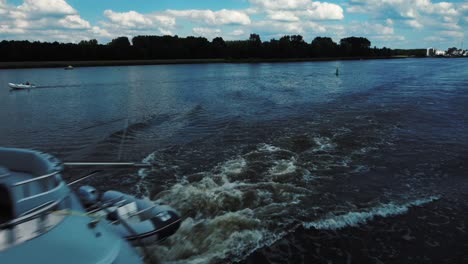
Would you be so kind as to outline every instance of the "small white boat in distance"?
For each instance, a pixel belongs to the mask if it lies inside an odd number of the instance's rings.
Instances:
[[[66,70],[72,70],[75,68],[73,66],[69,65],[63,69]]]
[[[13,83],[8,83],[8,86],[13,89],[28,89],[35,88],[37,87],[33,84],[27,82],[27,83],[22,84],[24,83],[17,84]]]

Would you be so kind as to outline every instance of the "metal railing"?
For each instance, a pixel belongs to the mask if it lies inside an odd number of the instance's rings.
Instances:
[[[0,225],[0,252],[14,246],[34,238],[47,232],[62,221],[66,217],[63,215],[55,214],[51,213],[58,208],[63,201],[51,201],[49,202],[31,209],[22,216],[18,217]]]
[[[16,189],[16,188],[21,189],[22,199],[52,190],[58,186],[60,182],[57,179],[56,175],[61,172],[57,171],[48,174],[36,177],[26,180],[18,182],[11,186]]]
[[[2,224],[0,224],[0,229],[4,229],[13,227],[20,224],[27,222],[33,219],[38,218],[50,212],[55,210],[61,202],[62,201],[51,201],[49,202],[44,204],[36,207],[26,212],[21,216],[10,221]]]

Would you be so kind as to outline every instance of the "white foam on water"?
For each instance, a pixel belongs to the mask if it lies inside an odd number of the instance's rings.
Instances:
[[[149,191],[147,187],[147,183],[145,182],[145,178],[151,173],[151,169],[146,168],[142,168],[138,170],[137,175],[138,175],[140,179],[137,184],[136,182],[135,189],[136,187],[136,192],[142,195],[144,199],[149,199],[150,195]],[[147,163],[152,164],[156,158],[156,152],[154,152],[145,157],[142,161],[142,163]]]
[[[370,170],[368,166],[364,165],[359,165],[355,167],[351,172],[352,173],[359,173],[368,172]]]
[[[317,152],[318,151],[329,151],[335,149],[336,145],[332,142],[330,138],[326,137],[314,137],[314,141],[318,146],[318,147],[313,149],[313,151]]]
[[[150,197],[149,196],[149,191],[146,184],[145,179],[150,173],[150,170],[146,168],[141,168],[143,169],[139,169],[137,175],[139,176],[140,180],[136,183],[135,188],[136,188],[136,192],[142,195],[146,198]]]
[[[305,183],[309,183],[317,179],[317,177],[313,176],[309,170],[304,169],[304,171],[302,177]]]
[[[137,174],[139,177],[140,178],[138,182],[135,184],[136,192],[141,195],[145,198],[149,198],[150,194],[147,182],[148,181],[144,179],[151,173],[151,170],[147,168],[143,168],[138,170]]]
[[[372,151],[378,150],[378,148],[376,147],[369,146],[367,147],[363,147],[359,149],[352,152],[352,154],[359,155],[363,155],[368,153]]]
[[[351,158],[347,157],[343,157],[343,159],[339,161],[336,162],[335,166],[348,167],[350,166],[348,165],[352,162]]]
[[[281,150],[281,148],[264,143],[262,144],[260,144],[257,148],[258,151],[265,152],[276,152]]]
[[[288,181],[277,181],[278,178],[287,179],[288,173],[296,172],[295,158],[285,160],[271,161],[270,155],[266,155],[267,164],[274,164],[274,166],[256,167],[250,180],[244,180],[244,174],[251,164],[247,158],[241,157],[231,159],[221,163],[211,170],[199,174],[191,180],[187,178],[174,185],[170,188],[157,194],[155,198],[157,203],[168,204],[178,210],[185,218],[180,228],[177,232],[162,243],[151,247],[151,250],[161,263],[179,264],[184,263],[190,264],[213,263],[232,263],[243,259],[256,250],[270,245],[285,235],[291,230],[284,230],[293,220],[289,210],[301,202],[300,198],[310,192],[309,188],[300,187]],[[270,173],[271,169],[275,174],[287,176],[274,176]],[[303,177],[301,172],[297,177]]]
[[[402,204],[398,204],[394,203],[383,204],[377,207],[372,208],[368,211],[356,212],[350,212],[345,214],[339,215],[333,215],[327,218],[321,219],[320,220],[306,223],[303,224],[304,227],[309,229],[312,228],[326,230],[334,230],[344,228],[350,226],[357,226],[365,223],[372,220],[375,216],[386,217],[393,216],[401,214],[406,213],[410,207],[415,206],[420,206],[437,200],[440,198],[437,196],[431,196],[427,198],[419,199]]]
[[[246,256],[258,249],[272,244],[282,236],[272,235],[266,230],[261,227],[261,221],[255,218],[252,210],[248,209],[235,212],[229,212],[211,219],[194,220],[193,218],[188,218],[183,221],[179,230],[164,243],[152,246],[151,250],[154,255],[160,262],[165,263],[177,264],[185,263],[189,264],[220,263],[230,263],[241,260]]]
[[[223,174],[228,175],[239,174],[244,171],[245,167],[246,169],[247,164],[246,160],[243,158],[239,158],[237,159],[229,160],[218,166]]]
[[[156,158],[156,152],[154,152],[150,154],[142,160],[142,163],[147,164],[145,163],[152,164]],[[138,170],[138,176],[142,179],[144,179],[150,173],[150,169],[144,168]]]
[[[156,158],[156,152],[154,152],[150,154],[141,161],[144,163],[152,163]]]
[[[160,263],[182,264],[221,263],[232,263],[243,259],[256,250],[272,244],[291,231],[291,226],[297,227],[297,222],[291,212],[300,205],[303,197],[311,193],[311,188],[303,186],[305,182],[314,178],[309,171],[299,166],[293,153],[267,144],[260,144],[254,151],[227,160],[206,171],[179,178],[178,183],[152,197],[155,202],[167,204],[178,210],[184,218],[179,230],[162,243],[152,246],[151,251]],[[142,175],[143,183],[148,183],[155,171],[150,170],[148,175]],[[156,157],[147,157],[154,161]]]
[[[295,172],[297,168],[296,164],[296,160],[293,156],[291,159],[287,160],[282,160],[276,161],[274,162],[274,166],[269,169],[269,173],[272,175],[276,176],[290,174]]]

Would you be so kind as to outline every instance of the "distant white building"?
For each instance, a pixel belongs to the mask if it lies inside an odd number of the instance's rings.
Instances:
[[[435,49],[437,48],[428,48],[426,52],[426,56],[430,57],[435,56],[445,56],[446,52],[441,50]]]
[[[435,49],[431,47],[429,48],[427,48],[426,56],[428,57],[436,55],[435,54]]]
[[[438,56],[445,56],[446,55],[446,51],[440,50],[435,50],[435,55]]]
[[[447,51],[440,50],[430,47],[432,48],[427,48],[426,55],[427,57],[438,56],[451,57],[455,57],[468,56],[468,50],[456,49],[454,49],[452,48]]]

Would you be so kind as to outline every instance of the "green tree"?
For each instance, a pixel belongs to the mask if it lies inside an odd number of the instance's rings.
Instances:
[[[218,58],[222,58],[226,56],[227,45],[226,44],[222,37],[217,37],[213,39],[211,45],[212,43],[213,54],[214,52],[213,57]]]
[[[115,47],[121,48],[125,48],[130,46],[130,42],[128,38],[129,37],[122,36],[124,37],[118,37],[112,40],[108,45]]]
[[[365,56],[370,54],[370,49],[371,43],[368,39],[361,37],[349,37],[340,40],[340,48],[344,56]]]
[[[331,38],[327,37],[316,37],[311,43],[311,55],[314,57],[332,57],[337,56],[338,46]]]
[[[249,57],[254,58],[262,57],[261,56],[261,48],[262,42],[259,35],[257,34],[250,34],[249,40],[248,41]]]
[[[90,39],[92,40],[87,41],[89,40],[83,40],[78,43],[78,45],[82,46],[87,45],[94,46],[98,45],[98,41],[95,39]]]
[[[299,35],[293,35],[290,37],[291,51],[290,56],[297,58],[303,58],[308,57],[308,44],[304,41],[303,36]]]

